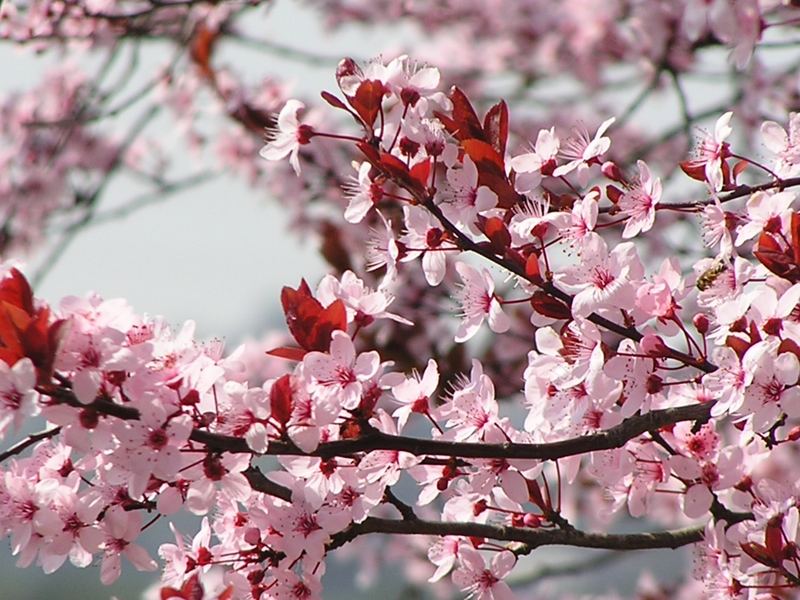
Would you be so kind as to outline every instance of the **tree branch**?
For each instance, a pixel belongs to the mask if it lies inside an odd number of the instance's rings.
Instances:
[[[591,533],[575,529],[566,530],[556,529],[526,529],[507,526],[462,522],[440,522],[421,520],[402,520],[370,517],[360,523],[354,524],[345,530],[334,535],[328,549],[332,550],[345,544],[362,535],[375,533],[386,534],[445,536],[449,535],[484,538],[525,544],[524,554],[542,546],[559,545],[589,548],[617,550],[636,550],[666,548],[673,549],[701,541],[703,537],[704,526],[650,533],[612,534]]]
[[[618,425],[595,433],[554,442],[525,444],[509,443],[493,444],[465,442],[456,442],[391,435],[372,429],[358,438],[338,440],[322,443],[311,453],[304,452],[291,442],[271,439],[265,455],[297,455],[327,458],[377,450],[397,450],[420,456],[430,455],[463,458],[531,459],[552,460],[596,451],[620,448],[628,441],[646,432],[684,421],[706,422],[709,418],[712,402],[673,408],[655,410],[628,418]],[[139,419],[139,412],[134,408],[120,405],[108,400],[98,400],[88,405],[81,404],[70,390],[63,387],[40,387],[38,391],[73,406],[82,408],[91,407],[104,414],[128,420]],[[206,445],[210,450],[238,453],[254,453],[244,439],[195,428],[188,439]]]
[[[0,463],[11,457],[19,454],[32,445],[42,440],[52,438],[60,432],[61,427],[56,427],[36,433],[32,434],[0,454]]]

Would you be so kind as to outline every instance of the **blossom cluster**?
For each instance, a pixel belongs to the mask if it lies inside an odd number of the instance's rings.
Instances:
[[[678,202],[667,198],[657,171],[641,159],[630,169],[611,158],[615,119],[606,119],[595,131],[542,128],[520,149],[509,144],[509,109],[501,100],[480,117],[466,93],[456,87],[443,92],[439,70],[402,56],[362,65],[345,58],[336,70],[338,92],[323,92],[324,101],[355,123],[355,132],[331,129],[305,118],[304,103],[290,99],[276,118],[261,157],[271,161],[287,160],[301,177],[316,143],[339,144],[356,160],[342,213],[352,227],[371,226],[367,266],[380,274],[373,284],[352,269],[282,291],[281,303],[293,341],[268,350],[269,366],[254,370],[243,347],[226,355],[220,342],[198,342],[192,322],[175,329],[160,319],[137,315],[122,301],[72,297],[53,307],[35,297],[21,271],[6,265],[0,275],[0,436],[9,437],[35,416],[49,425],[0,454],[0,526],[21,566],[36,564],[49,573],[68,561],[81,568],[100,560],[102,582],[114,582],[125,559],[138,570],[156,570],[158,562],[136,541],[149,524],[186,510],[204,520],[190,543],[174,525],[175,542],[161,545],[162,597],[184,597],[222,567],[219,598],[318,598],[330,553],[374,533],[428,536],[426,579],[445,580],[477,598],[509,598],[508,574],[537,546],[555,544],[615,549],[672,548],[695,544],[695,574],[710,598],[763,598],[798,586],[797,528],[800,493],[795,475],[800,418],[800,213],[794,210],[797,163],[796,116],[761,124],[765,145],[775,155],[767,165],[740,156],[732,145],[733,113],[724,113],[681,168],[697,185],[699,200]],[[497,347],[524,348],[525,372],[508,387],[477,358],[460,373],[446,355],[392,355],[385,340],[437,322],[454,344],[478,345],[494,334]],[[671,213],[696,221],[713,256],[687,265],[672,257],[655,265],[640,249]],[[577,528],[588,493],[598,500],[597,523],[629,515],[663,527],[648,534],[597,534]],[[447,289],[459,307],[441,318],[419,301],[413,312],[402,301],[415,277],[432,289]],[[412,498],[395,487],[404,475],[417,483]],[[766,173],[758,185],[740,182]]]

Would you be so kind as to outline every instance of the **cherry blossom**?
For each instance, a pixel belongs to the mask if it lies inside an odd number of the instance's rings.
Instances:
[[[103,520],[105,539],[102,545],[104,553],[101,569],[101,581],[105,584],[111,583],[117,579],[121,572],[121,556],[125,556],[138,571],[151,571],[157,569],[157,564],[148,554],[144,548],[132,542],[137,538],[141,530],[141,518],[139,513],[127,513],[119,505],[109,509]]]
[[[497,600],[513,598],[510,588],[502,579],[510,572],[517,560],[512,553],[507,551],[500,552],[494,556],[488,569],[483,558],[475,549],[466,546],[460,549],[458,558],[459,566],[453,573],[454,582],[469,593],[468,598],[474,598],[478,600]]]
[[[315,131],[308,125],[300,123],[297,114],[306,106],[298,100],[289,100],[280,111],[277,122],[277,130],[272,133],[272,139],[260,150],[260,156],[266,160],[275,161],[289,156],[290,163],[298,176],[300,175],[300,168],[298,155],[300,146],[308,144]]]
[[[598,128],[593,138],[589,139],[589,132],[582,126],[575,128],[572,136],[565,141],[561,148],[561,156],[570,161],[555,168],[553,172],[553,177],[560,177],[568,174],[577,169],[580,180],[588,175],[587,171],[590,165],[597,163],[599,158],[610,149],[611,139],[603,135],[616,120],[614,116],[603,122]]]
[[[364,383],[370,379],[377,373],[380,366],[380,359],[376,351],[372,351],[356,355],[355,347],[350,337],[345,332],[337,331],[332,334],[330,353],[310,352],[303,360],[304,370],[311,380],[311,389],[322,398],[336,397],[338,403],[344,408],[353,409],[359,404]]]
[[[391,414],[398,419],[397,428],[402,431],[410,415],[414,413],[428,415],[433,407],[431,401],[439,384],[439,371],[435,361],[430,359],[421,377],[418,372],[391,387],[392,393],[397,402],[402,405]]]
[[[0,439],[2,439],[9,427],[13,425],[15,430],[19,430],[23,420],[33,417],[38,411],[38,407],[36,403],[36,393],[33,388],[35,383],[36,377],[34,366],[30,359],[25,358],[18,361],[11,368],[4,362],[0,360]]]
[[[107,199],[119,176],[132,176],[159,201],[184,187],[171,147],[191,149],[196,176],[235,174],[284,205],[298,234],[319,244],[332,272],[280,294],[288,333],[248,332],[261,341],[229,351],[219,339],[199,339],[203,326],[138,315],[124,300],[105,300],[96,294],[50,302],[31,289],[58,257],[35,255],[30,272],[17,261],[0,264],[0,435],[0,530],[20,566],[100,565],[101,582],[117,579],[124,555],[140,571],[158,568],[139,541],[144,531],[157,538],[157,522],[170,522],[174,536],[160,547],[164,579],[152,597],[318,598],[334,555],[350,555],[363,579],[376,578],[385,564],[401,565],[410,587],[436,581],[435,594],[459,589],[476,598],[511,597],[516,557],[546,544],[589,545],[612,550],[695,547],[695,580],[667,588],[642,577],[637,593],[683,598],[791,596],[799,586],[797,444],[800,439],[800,213],[796,209],[796,77],[771,57],[795,52],[796,8],[786,3],[567,2],[459,3],[320,0],[313,5],[335,26],[402,22],[426,31],[417,56],[447,63],[443,71],[405,55],[386,54],[363,65],[343,58],[335,72],[337,87],[321,94],[330,115],[300,119],[305,102],[287,99],[288,84],[270,77],[247,84],[232,56],[239,42],[295,60],[326,62],[301,44],[285,48],[239,26],[258,16],[252,3],[162,5],[144,0],[136,13],[122,13],[112,3],[3,5],[0,36],[49,56],[83,46],[82,64],[106,64],[111,73],[92,76],[61,65],[36,88],[1,98],[0,250],[4,257],[63,247],[81,228],[139,207]],[[139,91],[117,83],[118,55],[155,39],[177,53],[148,78],[132,63],[129,78],[153,83]],[[713,132],[701,136],[695,156],[682,162],[688,135],[701,120],[720,113]],[[615,111],[592,135],[580,128],[563,138],[575,114],[602,114]],[[172,521],[183,512],[201,516],[190,538],[186,542]],[[736,72],[699,101],[696,80]],[[157,110],[174,124],[174,140],[149,121]],[[627,533],[619,519],[646,520],[647,535]],[[763,161],[754,143],[758,130],[770,155]],[[539,132],[531,148],[516,152],[532,132]],[[453,337],[453,297],[461,320]],[[495,277],[506,283],[502,299],[495,291]]]
[[[572,313],[576,318],[584,317],[601,308],[615,307],[625,310],[633,307],[635,293],[633,284],[640,276],[642,269],[634,246],[630,243],[619,244],[610,253],[605,242],[601,238],[597,237],[589,241],[584,251],[584,261],[564,273],[562,281],[563,285],[571,291],[577,292],[572,304]]]
[[[555,167],[560,145],[560,141],[555,134],[555,127],[548,130],[544,129],[540,130],[531,152],[521,154],[513,157],[510,162],[510,166],[519,174],[515,181],[516,189],[523,193],[533,190],[541,180],[541,176],[551,174]]]
[[[730,156],[729,145],[726,141],[734,129],[729,125],[734,112],[726,112],[716,121],[713,134],[704,131],[696,151],[697,157],[690,162],[690,167],[703,169],[705,179],[714,191],[718,192],[722,189],[725,182],[725,176],[722,168],[728,168],[724,160]]]
[[[457,295],[458,300],[463,316],[455,336],[455,341],[460,343],[468,340],[476,334],[484,320],[488,321],[490,329],[496,333],[503,333],[509,329],[511,324],[509,318],[505,314],[497,297],[494,293],[494,282],[488,270],[484,269],[480,271],[466,263],[458,262],[455,267],[464,282]]]
[[[654,223],[656,207],[660,201],[662,193],[661,179],[653,177],[648,166],[642,161],[637,161],[639,175],[632,187],[625,192],[618,201],[618,205],[622,213],[629,217],[622,234],[622,238],[629,238],[651,229]]]
[[[789,113],[788,132],[775,121],[765,121],[761,126],[761,133],[764,144],[770,151],[776,155],[776,159],[773,169],[780,177],[792,177],[800,173],[800,149],[797,144],[800,140],[800,113]]]

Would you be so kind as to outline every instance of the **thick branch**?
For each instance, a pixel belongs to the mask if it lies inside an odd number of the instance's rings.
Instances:
[[[271,440],[266,455],[307,455],[327,458],[377,450],[397,450],[420,456],[430,455],[463,458],[531,459],[552,460],[602,450],[620,448],[628,441],[646,432],[684,421],[697,421],[704,422],[708,420],[712,403],[703,403],[674,408],[655,410],[628,418],[618,425],[609,429],[556,442],[525,444],[510,443],[494,444],[463,442],[455,442],[390,435],[374,429],[357,438],[332,441],[320,444],[314,452],[306,453],[289,441]],[[252,453],[245,440],[240,437],[229,436],[194,428],[189,439],[205,445],[211,450],[238,453]],[[128,420],[139,419],[139,414],[136,409],[104,400],[99,400],[89,405],[102,413]],[[53,389],[41,389],[40,391],[73,406],[83,408],[71,390],[60,387]]]
[[[701,541],[704,527],[700,526],[683,529],[649,533],[615,534],[590,533],[574,529],[567,530],[557,529],[528,529],[486,524],[459,522],[438,522],[422,520],[400,520],[369,517],[361,523],[355,524],[334,536],[328,549],[334,549],[343,545],[362,535],[374,533],[410,535],[427,535],[442,536],[449,535],[484,538],[525,544],[529,550],[548,545],[566,545],[576,547],[616,550],[634,550],[668,548],[673,549]]]

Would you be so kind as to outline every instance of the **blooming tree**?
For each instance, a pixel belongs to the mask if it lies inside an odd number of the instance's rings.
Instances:
[[[318,232],[333,272],[312,286],[304,278],[283,289],[280,299],[289,336],[254,363],[241,348],[226,355],[218,343],[196,340],[192,323],[179,327],[134,312],[124,301],[73,297],[50,303],[34,294],[27,276],[10,260],[0,268],[0,436],[11,442],[0,455],[0,528],[20,566],[38,565],[49,574],[69,561],[78,568],[99,562],[101,581],[113,584],[124,564],[143,571],[162,569],[160,598],[319,598],[330,555],[384,536],[416,569],[417,577],[480,599],[508,598],[531,582],[514,579],[529,555],[550,545],[622,551],[692,547],[695,568],[677,588],[642,582],[640,597],[791,598],[800,590],[798,441],[800,437],[800,212],[794,210],[800,170],[797,69],[769,53],[794,51],[798,10],[790,3],[746,1],[604,2],[468,2],[318,1],[334,24],[402,17],[419,23],[432,54],[451,57],[444,71],[405,55],[362,62],[345,58],[335,68],[337,89],[323,91],[321,101],[289,99],[276,81],[249,88],[233,70],[214,61],[224,42],[250,40],[244,20],[257,3],[95,1],[5,4],[0,36],[47,51],[82,43],[109,60],[95,80],[61,69],[28,94],[10,96],[3,105],[3,256],[36,251],[52,228],[66,241],[94,218],[109,179],[125,171],[142,176],[159,196],[204,180],[205,173],[175,180],[155,141],[138,136],[163,106],[181,115],[188,142],[215,145],[220,163],[292,202],[298,226]],[[119,99],[103,80],[125,46],[143,35],[171,42],[177,54],[145,87]],[[723,53],[732,81],[717,105],[697,111],[685,82],[702,73],[705,52]],[[153,556],[137,542],[143,529],[183,511],[203,519],[189,542],[172,522],[174,537]],[[575,99],[550,99],[546,118],[530,115],[537,79],[558,74],[583,80]],[[667,91],[675,94],[677,124],[648,131],[630,123],[639,106]],[[591,104],[590,92],[612,89],[626,66],[642,89],[626,106]],[[213,96],[226,119],[209,143],[193,105],[204,93]],[[123,139],[98,126],[144,99],[150,101]],[[504,71],[516,78],[506,100],[494,97],[490,83]],[[569,121],[564,106],[593,107],[592,127]],[[458,53],[442,54],[452,29],[474,39]],[[626,518],[640,525],[635,533],[618,533],[615,524]],[[34,418],[45,424],[38,434],[18,433]],[[695,123],[711,117],[711,130],[694,130]]]

